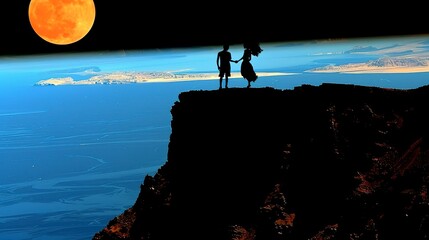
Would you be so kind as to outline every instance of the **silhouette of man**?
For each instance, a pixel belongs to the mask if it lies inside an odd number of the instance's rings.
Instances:
[[[228,79],[230,75],[230,73],[231,67],[230,62],[235,62],[236,64],[236,61],[232,60],[232,57],[230,52],[229,51],[229,47],[228,43],[223,45],[223,50],[218,52],[217,57],[217,68],[218,66],[220,80],[219,85],[220,83],[219,89],[222,89],[222,83],[224,75],[225,77],[225,88],[228,88]]]

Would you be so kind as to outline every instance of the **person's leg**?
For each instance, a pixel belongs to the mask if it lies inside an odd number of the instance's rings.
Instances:
[[[248,88],[252,87],[251,86],[251,84],[249,80],[248,81],[247,89]]]
[[[223,77],[221,75],[219,82],[219,89],[222,89],[222,81]]]
[[[228,88],[228,76],[225,76],[225,88]]]

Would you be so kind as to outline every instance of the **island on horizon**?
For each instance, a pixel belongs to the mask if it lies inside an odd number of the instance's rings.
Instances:
[[[309,70],[306,72],[321,73],[338,73],[361,74],[388,73],[412,73],[429,72],[429,57],[409,57],[384,57],[366,62],[360,63],[352,63],[340,65],[329,65]]]
[[[109,73],[97,75],[84,80],[75,80],[71,77],[57,78],[52,78],[45,80],[38,81],[35,85],[38,86],[48,86],[71,85],[81,85],[104,84],[119,84],[142,83],[169,82],[187,81],[208,80],[219,79],[218,73],[187,73],[177,74],[170,72],[116,72],[112,73]],[[258,76],[262,77],[269,76],[277,76],[294,75],[298,73],[270,72],[259,72]],[[240,72],[232,72],[230,78],[242,78]]]

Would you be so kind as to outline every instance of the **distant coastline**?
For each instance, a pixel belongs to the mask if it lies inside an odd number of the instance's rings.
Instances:
[[[219,79],[218,73],[194,73],[192,74],[188,73],[180,74],[168,72],[116,72],[114,73],[100,74],[84,80],[75,80],[71,77],[57,78],[52,78],[45,80],[38,81],[34,86],[48,86],[71,85],[82,85],[105,84],[119,84],[142,83],[167,82],[190,81]],[[294,75],[298,73],[269,72],[258,72],[258,76],[262,77],[269,76],[275,76]],[[230,78],[242,78],[240,72],[232,72]]]
[[[429,72],[429,62],[428,57],[421,58],[415,57],[384,57],[376,60],[363,63],[353,63],[341,65],[330,65],[309,70],[306,72],[323,73],[337,73],[360,74],[383,73],[410,73]]]

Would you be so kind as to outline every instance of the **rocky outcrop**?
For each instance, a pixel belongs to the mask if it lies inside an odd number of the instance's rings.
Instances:
[[[429,174],[428,169],[429,87],[410,90],[387,89],[350,85],[324,84],[320,86],[303,85],[292,90],[279,90],[270,88],[230,89],[218,91],[195,91],[183,92],[172,108],[172,128],[167,161],[154,176],[146,176],[138,198],[132,207],[108,223],[93,239],[163,239],[247,240],[308,239],[316,240],[331,239],[429,239],[429,201],[428,194]]]

